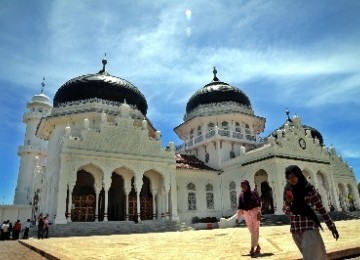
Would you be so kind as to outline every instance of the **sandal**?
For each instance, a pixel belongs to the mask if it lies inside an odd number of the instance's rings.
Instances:
[[[258,244],[255,251],[256,254],[260,254],[261,248]]]
[[[255,252],[253,246],[249,252],[250,256],[255,256]]]

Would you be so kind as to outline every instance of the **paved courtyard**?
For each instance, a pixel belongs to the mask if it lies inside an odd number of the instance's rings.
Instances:
[[[185,259],[250,259],[248,254],[250,237],[247,228],[236,228],[160,233],[103,236],[58,238],[51,238],[43,240],[39,240],[32,238],[28,240],[21,240],[21,242],[52,259]],[[288,225],[272,227],[266,226],[260,228],[260,244],[262,248],[262,254],[257,258],[268,259],[297,259],[301,257],[291,238]],[[340,259],[341,255],[360,254],[360,220],[336,221],[340,236],[339,240],[335,241],[327,229],[322,233],[327,249],[333,259]],[[39,255],[15,241],[9,241],[0,243],[0,256],[6,256],[1,259],[44,259]],[[20,252],[19,258],[13,256]],[[16,246],[16,249],[8,249]],[[19,247],[23,248],[17,252]]]

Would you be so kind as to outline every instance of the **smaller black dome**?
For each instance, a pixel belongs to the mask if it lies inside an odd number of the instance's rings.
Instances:
[[[232,101],[245,106],[251,109],[251,104],[249,98],[239,89],[219,80],[216,76],[217,71],[214,67],[214,77],[213,81],[207,84],[202,88],[195,92],[195,93],[189,100],[186,107],[186,113],[188,114],[200,105],[205,104],[217,103],[228,102]]]
[[[95,98],[124,103],[126,99],[127,104],[135,106],[146,116],[148,106],[144,95],[132,84],[126,80],[111,75],[105,71],[105,65],[103,60],[104,68],[99,73],[84,75],[74,78],[68,81],[59,88],[54,97],[54,102],[53,100],[54,107],[58,107],[60,104],[68,102]]]
[[[316,129],[312,127],[305,125],[303,125],[303,129],[304,127],[305,131],[308,130],[310,130],[312,138],[316,138],[318,139],[321,146],[323,146],[323,138],[320,132]]]
[[[312,127],[306,125],[302,125],[302,126],[304,129],[304,130],[306,134],[306,130],[310,130],[312,138],[316,138],[318,139],[321,146],[325,145],[324,144],[323,138],[320,132],[316,129]],[[276,138],[277,138],[277,130],[275,130],[268,136],[272,136]],[[285,123],[290,122],[287,120],[282,126],[277,129],[279,130],[283,130],[285,127]]]

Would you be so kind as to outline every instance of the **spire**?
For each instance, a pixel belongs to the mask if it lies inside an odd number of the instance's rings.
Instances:
[[[41,94],[43,94],[45,85],[45,77],[43,77],[43,80],[41,84],[42,88],[41,86]]]
[[[289,112],[288,108],[286,108],[287,121],[291,123],[292,121],[292,120],[289,115],[290,114],[290,110]]]
[[[99,71],[99,73],[104,74],[106,74],[106,68],[105,68],[107,63],[106,54],[105,52],[105,57],[102,61],[103,66],[102,70]]]
[[[213,81],[218,81],[220,80],[216,77],[217,71],[214,65],[213,70],[213,72],[214,76]]]

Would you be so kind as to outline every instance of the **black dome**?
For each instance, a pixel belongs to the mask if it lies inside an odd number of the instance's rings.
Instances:
[[[144,96],[134,85],[127,81],[118,77],[112,76],[105,71],[105,65],[103,60],[104,68],[99,73],[80,76],[72,79],[68,81],[59,88],[55,95],[53,103],[54,107],[57,107],[63,103],[88,99],[95,98],[124,103],[126,99],[127,104],[136,106],[144,115],[146,115],[148,106]]]
[[[321,146],[323,146],[324,143],[323,138],[320,132],[316,129],[312,127],[306,125],[302,125],[305,130],[306,132],[306,130],[310,130],[312,138],[316,138],[318,139]]]
[[[233,101],[241,105],[247,106],[251,110],[251,104],[249,98],[239,89],[235,87],[231,86],[227,83],[221,82],[216,76],[217,71],[214,67],[214,77],[213,81],[197,91],[195,93],[189,100],[186,107],[186,112],[187,114],[194,110],[197,106],[204,104],[217,103]]]
[[[321,146],[325,145],[324,144],[324,141],[322,136],[320,132],[316,129],[312,127],[306,125],[302,125],[303,129],[304,128],[306,134],[306,130],[310,130],[310,131],[312,138],[316,138],[318,139]],[[275,130],[268,136],[272,136],[276,138],[277,138],[277,130]],[[277,129],[282,130],[285,128],[285,123],[290,122],[287,120],[282,126]]]

